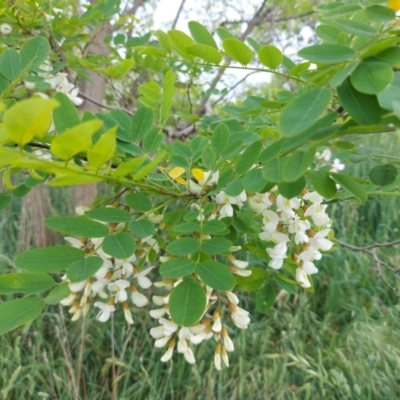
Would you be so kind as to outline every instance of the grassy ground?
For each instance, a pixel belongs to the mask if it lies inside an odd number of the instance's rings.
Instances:
[[[338,247],[332,253],[325,255],[319,264],[320,272],[315,280],[316,293],[293,295],[281,292],[275,305],[266,316],[253,313],[253,322],[247,331],[237,333],[234,339],[236,348],[230,360],[232,366],[217,373],[213,366],[213,351],[207,343],[198,347],[196,353],[197,364],[191,367],[181,358],[175,357],[173,362],[165,364],[158,361],[164,352],[154,348],[147,332],[153,323],[144,309],[134,315],[135,325],[129,329],[119,319],[113,324],[99,324],[91,317],[84,323],[69,323],[64,310],[58,307],[50,308],[34,323],[18,331],[0,337],[0,399],[110,399],[186,399],[224,400],[233,399],[400,399],[400,325],[398,300],[371,268],[373,264],[366,255]],[[356,245],[392,240],[399,237],[400,199],[396,197],[383,197],[369,200],[366,205],[334,203],[330,207],[337,239]],[[384,257],[394,265],[398,264],[399,259],[396,249],[386,249]],[[12,250],[3,234],[1,242],[4,249]],[[382,143],[387,147],[396,148],[393,138]],[[363,165],[357,165],[358,173],[364,176],[366,170]],[[246,307],[253,308],[253,300],[249,295]],[[377,145],[369,140],[368,145]]]

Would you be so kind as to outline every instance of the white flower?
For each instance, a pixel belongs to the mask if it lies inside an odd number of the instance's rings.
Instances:
[[[98,278],[97,281],[93,282],[92,285],[92,290],[94,293],[98,293],[102,291],[106,285],[107,285],[110,283],[110,279]]]
[[[95,301],[94,306],[100,308],[101,311],[98,314],[96,318],[97,319],[102,322],[106,322],[110,317],[112,312],[116,311],[114,305],[110,305],[100,302],[96,302]]]
[[[320,195],[315,191],[311,192],[309,192],[304,195],[303,198],[305,200],[307,200],[313,203],[320,203],[323,201],[323,197]]]
[[[323,205],[320,203],[314,203],[307,209],[304,215],[307,217],[307,216],[311,217],[313,221],[316,226],[324,226],[328,224],[329,222],[329,217],[325,212],[326,207],[327,209],[327,205]]]
[[[72,293],[71,294],[59,302],[64,306],[67,306],[72,305],[76,297],[76,294]]]
[[[262,229],[267,232],[270,233],[275,232],[280,221],[280,219],[278,215],[274,212],[270,210],[264,210],[262,214],[263,214],[263,225]]]
[[[139,286],[140,286],[144,289],[145,289],[149,288],[152,284],[151,280],[145,275],[148,275],[149,274],[154,267],[154,265],[143,270],[134,273],[134,277],[137,278]]]
[[[218,371],[221,370],[221,361],[220,350],[218,346],[218,353],[216,348],[214,358],[214,363],[215,367]]]
[[[165,362],[169,361],[172,357],[173,353],[173,349],[175,349],[173,347],[169,347],[165,354],[162,356],[160,360],[163,362]]]
[[[148,300],[146,296],[142,294],[135,290],[134,290],[131,295],[131,299],[133,303],[134,304],[138,307],[142,307],[148,304]]]
[[[345,169],[345,164],[341,163],[339,159],[337,158],[331,163],[331,167],[330,172],[336,172],[341,171]]]
[[[167,309],[165,308],[160,308],[158,309],[150,310],[149,313],[152,318],[157,319],[162,318],[160,317],[164,316],[167,311]]]
[[[113,292],[116,292],[115,297],[115,302],[122,302],[126,301],[128,297],[127,293],[125,289],[129,287],[130,286],[130,282],[126,280],[122,279],[119,279],[114,282],[108,285],[108,289]]]
[[[153,302],[157,305],[159,306],[163,306],[165,304],[164,299],[164,297],[162,296],[157,296],[153,295],[152,298]]]
[[[331,249],[333,245],[333,242],[325,238],[330,233],[330,229],[324,229],[316,233],[314,237],[310,238],[310,243],[314,248],[318,250],[320,249],[324,251],[327,251]]]
[[[250,324],[249,312],[237,306],[235,306],[231,315],[233,321],[236,326],[241,329],[247,329],[249,322]]]
[[[155,339],[159,339],[163,337],[164,337],[164,326],[162,325],[160,325],[156,327],[150,329],[150,335]]]
[[[235,259],[234,257],[233,257],[228,260],[237,268],[242,269],[246,268],[249,264],[249,262]]]
[[[129,308],[125,308],[124,306],[124,315],[126,320],[128,324],[133,324],[134,322],[132,318],[132,316],[131,312]]]
[[[266,250],[269,255],[271,259],[268,265],[274,269],[279,269],[282,267],[283,263],[283,259],[287,257],[286,253],[287,251],[287,247],[286,243],[279,243],[273,248],[267,248]]]
[[[9,24],[5,23],[4,23],[0,25],[0,31],[3,35],[7,35],[11,33],[12,32],[12,28]]]
[[[183,353],[185,358],[188,363],[193,364],[196,362],[194,356],[192,349],[189,347],[187,347],[186,351]]]
[[[239,299],[237,295],[232,292],[228,291],[226,292],[225,293],[229,301],[230,302],[236,305],[239,303]]]
[[[325,161],[329,161],[331,157],[331,151],[329,149],[325,149],[322,153],[317,152],[316,154],[316,158],[319,159],[324,159]]]
[[[309,242],[309,238],[305,232],[310,229],[310,222],[307,220],[300,220],[298,215],[297,214],[294,218],[289,221],[289,232],[291,233],[295,233],[295,242],[296,244],[307,243]]]
[[[121,276],[128,277],[132,275],[134,270],[133,265],[132,263],[136,261],[136,257],[134,253],[133,255],[132,255],[126,259],[115,259],[114,264],[114,269],[116,270],[120,269],[121,271]]]
[[[75,293],[79,292],[84,289],[87,283],[87,280],[82,281],[73,283],[69,283],[69,288],[71,292]]]
[[[222,326],[221,319],[218,313],[217,314],[216,312],[217,316],[212,326],[212,330],[215,332],[220,332],[222,330]]]
[[[297,268],[296,271],[296,280],[303,288],[307,288],[311,287],[311,284],[305,272],[302,268]]]
[[[295,213],[294,210],[298,209],[300,206],[300,200],[297,198],[287,199],[281,195],[278,195],[276,200],[276,204],[278,208],[282,213],[281,218],[285,220],[287,220],[295,217]]]
[[[231,197],[233,196],[229,196],[224,192],[226,191],[221,191],[220,193],[216,195],[215,201],[219,204],[224,204],[220,211],[219,210],[220,218],[228,217],[232,217],[233,215],[233,209],[232,205],[238,205],[240,209],[243,205],[243,202],[246,201],[247,197],[246,193],[247,192],[243,191],[237,196]]]
[[[164,347],[169,341],[171,336],[171,334],[164,336],[160,338],[155,341],[155,347],[160,348]]]

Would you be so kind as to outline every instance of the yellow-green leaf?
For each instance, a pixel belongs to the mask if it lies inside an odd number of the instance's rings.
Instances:
[[[39,97],[35,97],[30,99],[20,101],[6,111],[4,118],[4,125],[10,140],[22,146],[30,142],[34,136],[41,137],[49,130],[52,120],[52,110],[56,108],[59,104],[58,102],[52,99],[43,99]]]
[[[253,58],[253,54],[250,48],[246,44],[235,38],[229,38],[224,40],[223,41],[223,47],[225,51],[233,60],[237,61],[243,65],[246,65],[251,62],[252,58]]]
[[[202,44],[194,44],[192,45],[187,47],[186,50],[188,53],[192,55],[200,58],[205,61],[216,64],[220,63],[222,59],[222,54],[217,50],[210,46]]]
[[[90,148],[92,144],[92,137],[102,126],[103,122],[96,119],[92,119],[67,130],[52,141],[51,146],[51,152],[56,156],[63,160],[68,160],[78,153]]]
[[[116,145],[116,133],[117,127],[113,127],[103,134],[101,137],[91,149],[89,149],[87,154],[89,163],[94,167],[99,168],[112,157],[115,151]]]

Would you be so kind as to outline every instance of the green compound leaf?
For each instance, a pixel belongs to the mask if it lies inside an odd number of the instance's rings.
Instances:
[[[256,301],[255,299],[256,307],[257,311],[261,313],[266,313],[273,305],[275,301],[276,297],[275,291],[273,287],[271,285],[267,285],[267,286],[260,289],[256,292]]]
[[[356,181],[352,176],[346,174],[338,173],[333,173],[331,177],[345,189],[351,193],[361,202],[363,202],[367,200],[368,196],[363,186]]]
[[[75,261],[68,269],[67,274],[68,279],[73,283],[82,281],[94,275],[102,266],[104,261],[100,257],[95,256],[89,257]]]
[[[107,236],[109,233],[108,227],[99,222],[95,221],[83,216],[74,217],[72,216],[65,217],[52,217],[45,220],[45,225],[51,229],[66,234],[89,238],[99,238]]]
[[[108,236],[103,240],[102,244],[102,248],[104,252],[116,258],[121,259],[127,259],[133,254],[136,249],[136,244],[131,234],[127,232],[120,232],[116,234]]]
[[[190,259],[182,257],[176,257],[178,258],[173,258],[167,261],[161,265],[160,270],[161,275],[167,278],[178,278],[186,276],[192,274],[196,269],[196,263]]]
[[[68,129],[61,134],[55,137],[55,138],[51,143],[51,152],[56,156],[63,160],[69,160],[75,155],[82,151],[88,150],[92,145],[92,137],[101,127],[103,123],[100,120],[94,119],[82,123],[72,128]]]
[[[318,120],[318,119],[326,110],[332,98],[332,92],[328,89],[316,89],[302,95],[291,101],[283,111],[280,117],[280,126],[283,134],[289,136],[293,136],[305,130]]]
[[[247,172],[257,161],[262,148],[262,142],[260,141],[256,141],[250,145],[242,154],[239,159],[236,165],[236,173],[240,175],[241,175]]]
[[[290,199],[299,195],[305,187],[307,182],[304,176],[301,176],[298,180],[291,182],[286,182],[282,181],[278,183],[278,189],[279,191],[285,198]]]
[[[230,251],[230,249],[233,245],[232,242],[226,239],[222,238],[216,238],[214,237],[208,240],[207,240],[202,243],[202,251],[210,255],[222,254]]]
[[[393,78],[393,71],[391,67],[385,63],[373,61],[374,62],[368,62],[364,61],[354,71],[351,75],[351,82],[355,89],[362,93],[369,94],[376,94],[382,91],[389,85]]]
[[[395,11],[387,7],[386,7],[379,5],[373,5],[371,6],[366,8],[365,11],[365,15],[371,20],[377,22],[389,22],[395,19],[396,15]]]
[[[153,120],[153,113],[152,109],[144,106],[142,106],[136,111],[131,120],[130,127],[129,129],[132,141],[136,141],[142,139],[150,128],[151,128]],[[159,94],[156,96],[158,101],[160,99]]]
[[[128,222],[132,220],[132,216],[126,211],[121,209],[108,207],[104,207],[102,208],[96,208],[85,212],[85,215],[92,219],[109,223],[117,223]]]
[[[243,179],[244,188],[247,192],[252,194],[255,193],[260,192],[265,186],[267,182],[265,180],[262,173],[262,169],[256,169],[254,168],[247,172]]]
[[[57,284],[49,293],[45,299],[44,299],[46,304],[50,304],[54,305],[59,303],[62,299],[64,299],[70,295],[69,283],[67,282],[62,282],[64,283]]]
[[[130,231],[135,235],[141,237],[146,237],[154,234],[155,230],[155,226],[154,225],[151,221],[143,219],[135,221],[133,221],[128,224],[129,228]]]
[[[7,49],[1,53],[0,58],[0,73],[8,79],[8,80],[13,81],[17,79],[23,69],[21,65],[19,56],[17,52],[13,49]]]
[[[219,64],[222,60],[222,54],[217,50],[207,45],[201,44],[195,44],[188,46],[186,49],[187,53],[188,53],[196,57],[198,57],[207,62],[209,62],[215,64]]]
[[[316,148],[312,148],[307,151],[299,151],[289,157],[287,162],[283,170],[282,176],[284,181],[289,182],[293,182],[298,180],[307,170],[310,166],[314,160],[314,157],[316,152]]]
[[[337,195],[337,190],[335,182],[331,179],[328,173],[320,171],[312,171],[310,174],[310,179],[311,183],[316,191],[322,196],[327,199],[333,198]]]
[[[253,58],[253,54],[250,48],[246,44],[235,38],[229,38],[224,40],[223,41],[223,47],[226,53],[234,60],[238,62],[243,65],[246,65],[251,62],[252,58]]]
[[[315,63],[324,63],[331,64],[340,63],[348,60],[354,58],[357,54],[354,50],[346,46],[337,44],[327,43],[323,43],[306,47],[299,51],[298,54],[301,57]]]
[[[234,276],[227,266],[221,263],[214,261],[206,261],[199,264],[196,270],[202,281],[212,288],[216,290],[231,291],[234,287],[236,282]]]
[[[189,21],[188,25],[191,35],[195,41],[197,43],[205,45],[210,46],[216,50],[218,50],[217,44],[216,43],[213,37],[209,32],[203,25],[198,22],[194,21]]]
[[[219,233],[220,232],[225,231],[226,227],[226,226],[222,221],[216,220],[209,220],[211,221],[207,221],[203,222],[202,231],[203,234],[210,234],[210,235]]]
[[[223,123],[219,124],[218,124],[216,128],[215,128],[211,138],[211,145],[217,155],[218,156],[222,154],[226,148],[229,142],[230,134],[229,130],[227,125]]]
[[[398,169],[394,165],[390,164],[383,165],[379,165],[371,169],[369,173],[369,177],[372,182],[377,185],[381,186],[385,186],[390,184],[394,182],[397,177],[398,173]]]
[[[0,276],[0,294],[6,295],[16,293],[33,294],[42,292],[51,289],[56,283],[52,277],[45,273],[16,273],[4,275]]]
[[[345,19],[335,19],[334,24],[342,31],[353,35],[365,37],[370,37],[376,35],[377,31],[370,25],[362,22]]]
[[[17,267],[27,271],[49,273],[62,271],[69,267],[72,263],[80,259],[83,259],[85,255],[82,250],[68,246],[57,245],[55,246],[44,248],[28,250],[20,254],[16,257],[15,264]]]
[[[244,186],[243,179],[238,179],[228,183],[225,189],[226,194],[229,196],[237,196],[244,191]]]
[[[343,84],[338,87],[337,91],[340,102],[343,107],[348,113],[358,124],[365,125],[370,125],[379,123],[381,116],[381,110],[376,96],[364,94],[356,90],[351,84],[348,78]]]
[[[193,55],[187,52],[186,48],[196,43],[192,40],[192,38],[187,35],[183,32],[179,30],[174,29],[167,32],[169,38],[171,42],[174,49],[184,58],[191,60],[193,59]]]
[[[152,208],[152,203],[150,199],[145,195],[141,193],[131,193],[125,197],[125,203],[131,208],[137,211],[146,212],[150,211]]]
[[[22,66],[25,67],[32,62],[30,69],[35,69],[39,67],[48,57],[50,50],[50,46],[49,42],[45,37],[41,36],[37,36],[30,39],[25,42],[20,51],[19,57]]]
[[[261,268],[251,268],[252,273],[250,276],[244,277],[240,276],[236,276],[236,284],[239,289],[251,292],[255,291],[261,287],[269,277],[269,273]]]
[[[30,99],[19,101],[6,111],[4,118],[4,125],[10,140],[22,146],[31,141],[33,137],[41,137],[49,130],[52,120],[51,111],[59,105],[57,101],[50,99],[47,100],[36,97]]]
[[[171,254],[178,255],[183,255],[192,254],[200,249],[200,243],[196,240],[193,238],[181,238],[183,239],[178,239],[170,243],[166,246],[166,251]]]
[[[9,301],[0,305],[0,335],[10,331],[18,327],[26,324],[32,321],[38,317],[44,308],[45,304],[44,299],[28,297]]]
[[[206,304],[206,294],[200,283],[193,279],[190,278],[185,280],[176,287],[173,290],[170,296],[169,303],[169,308],[172,320],[178,325],[183,326],[192,326],[201,318],[205,310]]]
[[[60,107],[56,108],[53,112],[53,119],[56,130],[58,134],[62,133],[67,129],[74,127],[80,123],[79,115],[75,106],[69,98],[68,96],[61,92],[57,92],[54,96],[54,99],[60,103]]]
[[[98,168],[102,167],[105,163],[111,159],[114,154],[116,147],[116,132],[117,128],[113,127],[104,133],[92,148],[88,149],[87,156],[89,162],[93,167]]]
[[[271,69],[275,69],[281,65],[283,61],[283,55],[281,51],[276,47],[272,45],[262,46],[261,48],[258,52],[258,57],[261,63],[267,67]]]

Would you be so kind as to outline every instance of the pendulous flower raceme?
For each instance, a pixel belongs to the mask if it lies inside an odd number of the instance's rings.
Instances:
[[[81,250],[89,257],[99,261],[93,274],[80,281],[72,280],[68,274],[64,277],[71,293],[60,302],[68,307],[74,321],[87,314],[91,306],[98,309],[97,320],[107,322],[115,312],[122,309],[127,324],[133,324],[132,308],[148,306],[150,296],[148,289],[152,286],[152,303],[156,306],[149,311],[151,318],[158,320],[158,326],[150,329],[150,334],[155,340],[155,348],[166,348],[161,360],[165,362],[171,359],[175,351],[182,354],[189,364],[195,363],[194,347],[213,338],[215,368],[229,365],[228,353],[235,349],[231,336],[234,328],[247,329],[250,322],[249,312],[243,306],[234,290],[248,288],[252,281],[252,273],[262,282],[257,289],[276,275],[305,289],[312,290],[311,276],[319,271],[313,262],[322,258],[322,252],[332,249],[330,222],[323,199],[318,193],[305,190],[298,197],[286,198],[274,187],[263,193],[248,193],[244,190],[234,195],[228,195],[225,190],[217,190],[219,172],[204,172],[198,168],[192,171],[194,179],[183,179],[184,169],[172,168],[167,176],[186,189],[189,196],[189,207],[180,210],[171,209],[166,202],[148,198],[138,191],[125,197],[125,204],[114,204],[101,209],[81,207],[76,210],[79,215],[88,216],[108,229],[109,234],[102,237],[84,238],[64,237],[71,246]],[[118,214],[119,222],[105,222],[108,214]],[[249,250],[258,255],[257,259],[248,258]],[[245,219],[250,221],[251,227],[246,226]],[[161,280],[155,276],[158,270]],[[237,235],[240,230],[247,233]]]

